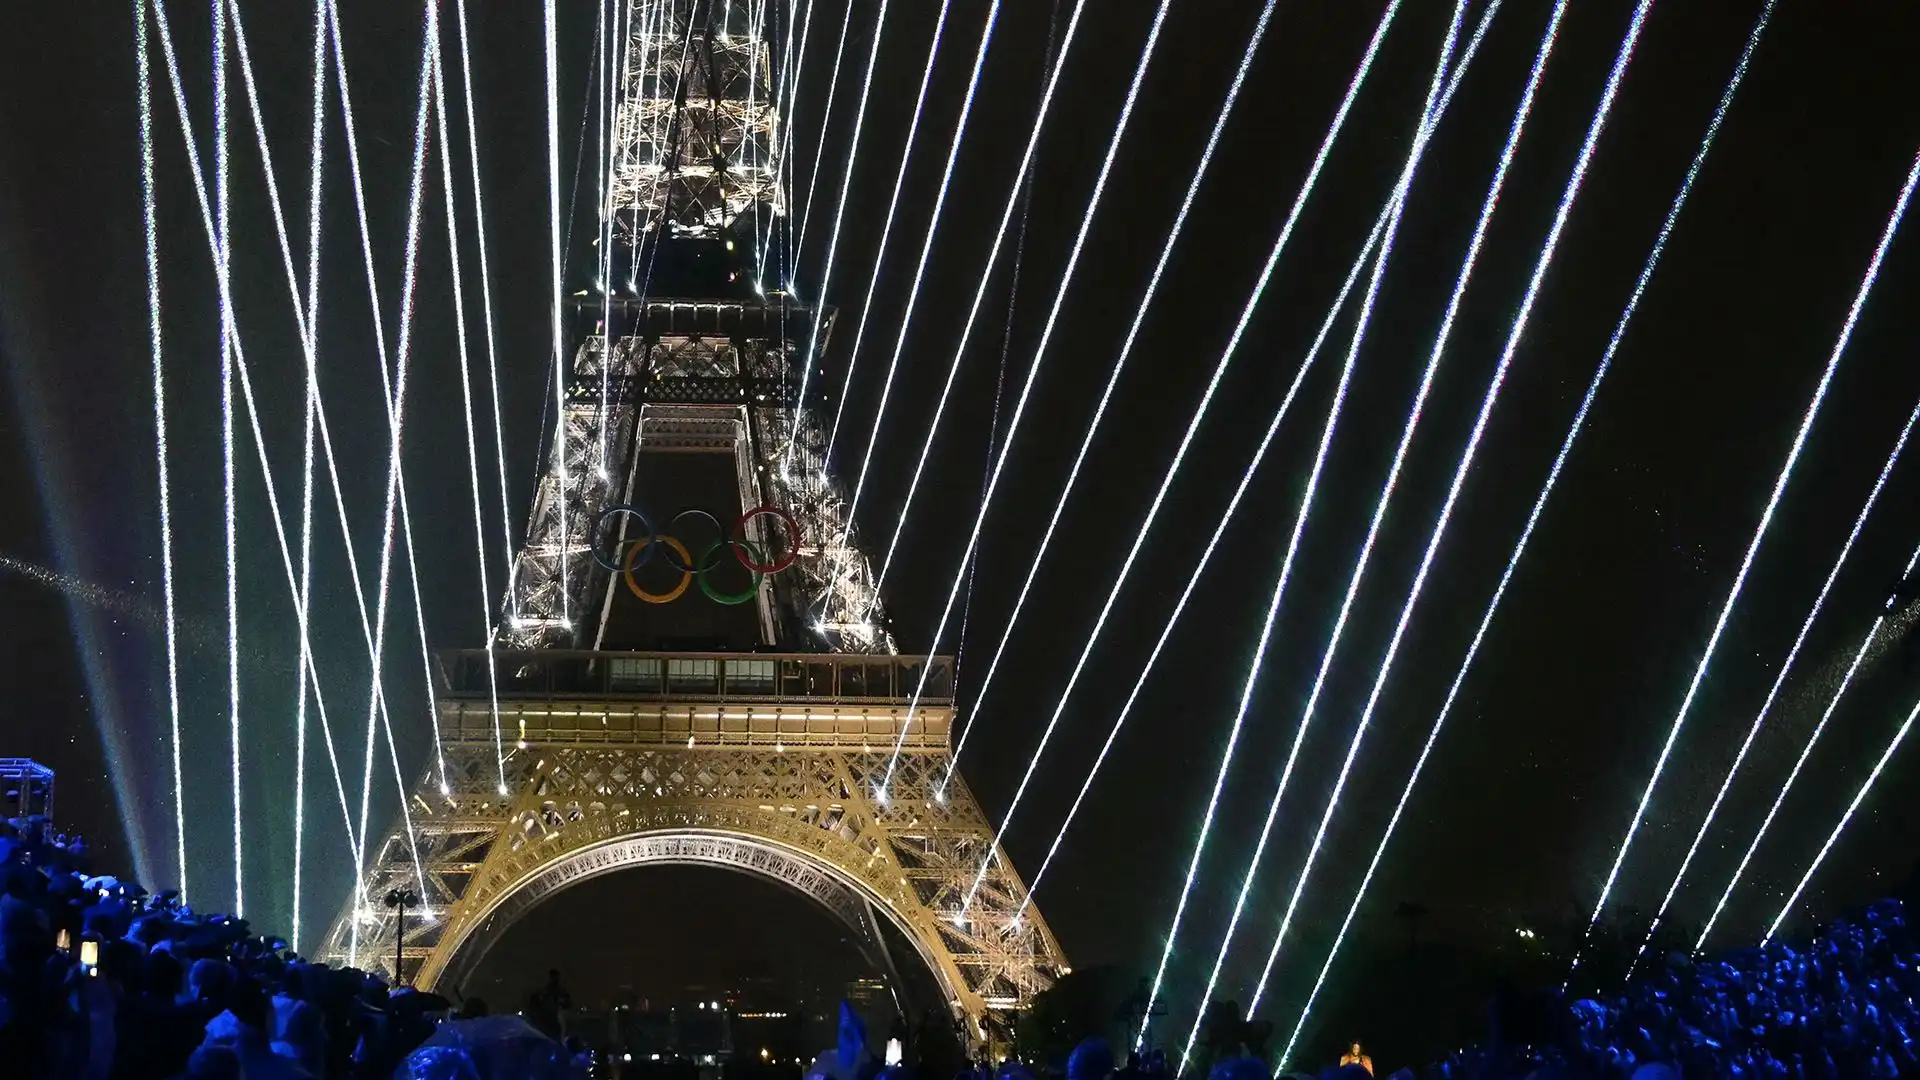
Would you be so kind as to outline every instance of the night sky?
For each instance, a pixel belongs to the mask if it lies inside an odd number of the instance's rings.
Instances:
[[[1467,941],[1585,914],[1596,896],[1920,141],[1912,72],[1920,71],[1920,10],[1861,0],[1784,0],[1760,50],[1363,910],[1361,934],[1394,932],[1394,905],[1427,904],[1435,929]],[[95,840],[105,865],[137,866],[150,881],[174,877],[169,745],[132,24],[127,5],[25,5],[0,37],[0,753],[38,757],[60,771],[60,817]],[[1356,884],[1759,10],[1756,1],[1655,4],[1301,911],[1280,971],[1289,996],[1309,980]],[[1379,15],[1379,3],[1282,1],[992,692],[961,770],[996,820],[1002,813]],[[1417,178],[1170,972],[1180,1002],[1197,994],[1275,784],[1551,4],[1508,0]],[[1352,320],[1344,319],[1306,384],[1215,560],[1060,852],[1038,901],[1075,965],[1149,966],[1156,958],[1330,400]],[[1390,35],[1005,843],[1030,878],[1402,163],[1452,4],[1412,0]],[[1633,5],[1624,0],[1572,4],[1308,740],[1223,986],[1249,984],[1266,952]],[[1260,6],[1174,2],[996,498],[972,598],[960,680],[969,707]],[[1920,391],[1920,238],[1912,221],[1892,248],[1615,892],[1615,908],[1656,906]],[[984,307],[888,585],[888,604],[904,649],[926,650],[977,504],[1005,343],[1002,427],[1036,346],[1155,7],[1144,0],[1092,3],[1068,58],[1040,152],[1010,329],[1010,257],[994,270]],[[202,904],[232,897],[215,290],[185,154],[164,75],[155,83],[163,308],[179,601],[190,883]],[[534,478],[549,366],[544,74],[538,4],[471,5],[512,524],[517,536]],[[1035,107],[1049,30],[1049,4],[1009,4],[1003,11],[859,517],[871,551],[891,534]],[[429,162],[406,461],[428,638],[436,647],[483,640],[438,162]],[[252,442],[238,445],[248,914],[281,927],[290,918],[296,636]],[[1811,636],[1681,895],[1675,916],[1703,918],[1920,535],[1920,466],[1902,461]],[[362,567],[372,568],[387,443],[337,95],[328,132],[320,364]],[[1715,936],[1744,945],[1758,936],[1919,694],[1920,669],[1889,649],[1861,673]],[[232,103],[236,302],[281,501],[291,528],[299,499],[301,356],[238,74]],[[343,18],[383,311],[393,335],[420,46],[420,10],[410,5],[344,0]],[[937,8],[929,2],[891,4],[829,299],[843,308],[822,391],[841,395],[852,325],[866,283]],[[879,390],[986,5],[954,3],[858,370],[836,464],[850,485]],[[1920,856],[1920,747],[1904,747],[1801,903],[1796,923],[1829,916],[1894,889]],[[244,12],[297,261],[303,263],[312,10],[254,2]],[[316,647],[352,797],[357,799],[367,664],[324,486],[316,508]],[[338,803],[317,737],[309,748],[304,934],[330,920],[348,879]],[[827,143],[799,287],[817,290],[875,5],[859,2]],[[405,719],[400,741],[411,778],[431,751],[411,594],[396,566],[387,691]],[[563,4],[563,187],[571,182],[592,41],[591,5]],[[197,135],[209,145],[209,37],[204,6],[170,4]],[[815,14],[799,136],[804,175],[841,12],[829,1]],[[616,937],[651,900],[648,871],[623,876],[631,903],[598,931]],[[591,232],[591,170],[570,245],[582,287]],[[731,970],[758,939],[716,936],[715,966]],[[395,811],[390,769],[376,759],[376,822]],[[473,243],[463,155],[455,166],[464,246]],[[47,568],[98,589],[60,591],[18,565]],[[478,267],[462,258],[476,336]],[[497,579],[498,501],[488,502]]]

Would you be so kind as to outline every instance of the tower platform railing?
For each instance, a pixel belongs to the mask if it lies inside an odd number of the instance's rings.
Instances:
[[[904,753],[946,752],[949,748],[953,690],[951,657],[850,654],[495,650],[493,683],[489,682],[486,650],[453,650],[441,652],[440,729],[444,742],[492,742],[497,714],[501,735],[510,745],[606,744],[785,749],[820,748],[888,752],[898,741]],[[916,705],[912,698],[925,670],[925,689]]]
[[[634,696],[697,700],[803,701],[821,703],[889,702],[913,698],[926,670],[925,686],[918,694],[923,705],[949,705],[953,694],[953,662],[948,656],[750,652],[529,650],[493,650],[490,677],[487,649],[442,650],[438,655],[443,695],[484,697],[496,692],[503,694]]]

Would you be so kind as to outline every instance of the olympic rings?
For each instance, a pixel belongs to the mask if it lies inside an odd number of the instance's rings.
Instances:
[[[715,602],[728,606],[747,603],[756,597],[764,577],[788,569],[800,555],[800,527],[791,513],[765,504],[749,510],[723,530],[718,516],[701,508],[683,508],[666,521],[669,529],[688,517],[706,518],[717,536],[701,549],[697,560],[684,542],[674,536],[656,531],[650,517],[630,503],[607,506],[595,517],[589,533],[593,558],[602,568],[621,575],[632,595],[649,604],[668,604],[680,598],[697,577],[702,593]],[[664,550],[663,559],[682,578],[672,589],[656,594],[640,587],[634,573],[649,562],[657,548]],[[752,576],[751,585],[740,593],[722,593],[708,582],[707,573],[721,566],[724,552],[730,552],[736,562]],[[778,519],[786,531],[784,551],[769,548],[748,536],[753,520],[770,516]],[[616,539],[609,554],[603,551],[603,529],[617,515],[631,515],[644,531],[640,539]]]

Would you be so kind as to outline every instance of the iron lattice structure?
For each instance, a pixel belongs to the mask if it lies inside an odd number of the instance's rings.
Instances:
[[[870,563],[846,527],[847,499],[823,468],[825,435],[810,410],[792,408],[794,372],[816,314],[796,306],[717,300],[619,300],[607,305],[617,324],[605,399],[599,393],[608,352],[605,333],[586,337],[575,352],[563,415],[535,493],[527,540],[516,559],[498,639],[509,648],[595,645],[611,574],[594,557],[594,522],[608,505],[632,501],[640,452],[691,447],[735,453],[742,506],[775,505],[793,514],[801,532],[794,566],[769,582],[763,604],[781,607],[762,643],[813,641],[844,652],[895,652]],[[610,527],[601,546],[616,539]]]
[[[570,355],[528,523],[489,650],[442,654],[438,715],[447,784],[436,769],[410,793],[405,815],[368,864],[316,955],[455,990],[505,928],[555,892],[595,874],[657,862],[720,866],[778,879],[825,906],[887,964],[884,925],[910,943],[978,1042],[1005,1036],[1011,1016],[1066,968],[1059,948],[961,778],[936,791],[951,762],[952,665],[946,657],[898,655],[869,563],[846,526],[846,499],[824,468],[824,431],[796,388],[829,339],[833,312],[799,305],[777,283],[783,203],[767,48],[749,14],[767,6],[721,0],[668,0],[635,9],[603,222],[620,258],[599,291],[581,292],[563,313]],[[631,531],[631,516],[601,517],[613,505],[645,503],[667,513],[685,497],[738,503],[714,518],[775,506],[797,522],[790,566],[755,578],[747,599],[701,610],[699,592],[672,602],[647,599],[607,563],[654,540]],[[736,540],[769,552],[782,542],[770,517],[754,518]],[[425,909],[400,917],[379,900],[397,886],[417,890]],[[405,918],[405,973],[388,968]],[[989,868],[968,911],[960,909],[983,862]]]
[[[843,921],[862,947],[885,954],[879,926],[890,924],[908,941],[978,1040],[1005,1036],[1011,1015],[1066,969],[1060,947],[1002,853],[980,808],[960,778],[937,790],[949,760],[952,671],[947,659],[821,654],[678,654],[544,650],[494,655],[503,679],[500,719],[516,737],[505,766],[509,795],[499,795],[484,651],[442,654],[447,687],[439,708],[450,788],[423,776],[410,802],[412,842],[404,828],[390,834],[367,870],[358,904],[334,921],[320,957],[390,974],[398,916],[376,900],[392,888],[412,888],[425,898],[425,912],[410,914],[403,972],[421,986],[456,989],[506,928],[545,898],[585,878],[632,866],[669,863],[712,865],[772,877],[811,897]],[[913,717],[884,805],[874,798],[925,668],[928,689]],[[959,910],[976,873],[991,851],[990,869],[963,919]]]
[[[627,39],[622,76],[622,104],[615,116],[610,212],[630,230],[662,229],[682,235],[717,235],[742,215],[764,208],[785,214],[777,157],[778,108],[773,99],[769,45],[763,34],[766,4],[745,0],[664,0],[643,14]]]

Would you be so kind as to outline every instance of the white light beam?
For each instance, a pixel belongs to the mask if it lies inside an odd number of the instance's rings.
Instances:
[[[1270,949],[1249,1008],[1259,1003],[1330,825],[1405,634],[1498,398],[1574,203],[1582,187],[1602,130],[1617,96],[1618,88],[1630,62],[1652,0],[1642,0],[1622,41],[1601,101],[1590,123],[1579,157],[1563,193],[1552,227],[1540,253],[1520,309],[1515,318],[1466,445],[1457,464],[1443,506],[1432,531],[1359,720]],[[1521,121],[1532,102],[1523,103]],[[1449,310],[1448,329],[1454,312]],[[1556,7],[1556,17],[1565,9]]]
[[[1920,157],[1916,157],[1893,211],[1886,224],[1792,444],[1700,660],[1621,843],[1582,938],[1581,949],[1590,940],[1635,835],[1642,822],[1653,791],[1663,771],[1739,595],[1830,386],[1833,377],[1906,210],[1920,173]],[[1571,970],[1577,970],[1582,954],[1577,950]]]
[[[148,324],[154,394],[154,413],[167,671],[167,683],[177,856],[177,886],[184,901],[188,894],[178,660],[178,625],[175,603],[169,461],[158,254],[152,95],[152,62],[149,50],[145,0],[133,0],[136,29],[143,227],[149,310]]]
[[[1694,946],[1697,954],[1721,916],[1730,897],[1775,819],[1814,748],[1858,672],[1869,657],[1878,636],[1894,614],[1890,607],[1877,618],[1862,639],[1847,671],[1838,685],[1761,823],[1717,901]],[[1920,561],[1920,547],[1916,547],[1906,564],[1902,580],[1909,580]]]
[[[1432,726],[1386,827],[1346,913],[1279,1061],[1282,1069],[1289,1058],[1369,886],[1475,658],[1550,495],[1559,478],[1640,301],[1662,257],[1669,238],[1744,74],[1774,2],[1770,0],[1762,15],[1676,195],[1572,423],[1533,506],[1528,519]]]
[[[1233,727],[1239,730],[1248,712],[1276,620],[1351,379],[1385,273],[1413,179],[1431,140],[1437,102],[1451,67],[1465,8],[1465,0],[1457,0],[1428,89],[1416,134],[1394,192],[1393,205],[1360,306],[1337,387],[1327,415],[1288,546],[1242,686]],[[1198,1036],[1206,1000],[1210,1000],[1239,921],[1313,712],[1311,698],[1297,727],[1294,742],[1282,772],[1200,1000],[1203,1004],[1183,1045],[1181,1069],[1185,1067]],[[1196,867],[1205,847],[1204,833],[1197,844],[1191,861]],[[1222,780],[1230,761],[1223,757],[1221,772]],[[1175,938],[1169,933],[1166,948],[1170,952]],[[1351,603],[1351,584],[1346,602]],[[1341,619],[1347,614],[1343,603]]]
[[[883,221],[879,245],[872,266],[868,271],[869,280],[848,358],[842,389],[821,461],[824,469],[830,461],[851,386],[880,274],[907,171],[950,6],[949,0],[942,0],[907,133],[904,139],[900,162]],[[888,368],[874,422],[849,508],[847,528],[851,530],[853,509],[857,507],[882,419],[884,418],[898,358],[897,352]],[[955,154],[949,153],[947,173],[943,174],[942,192],[944,192]],[[956,152],[962,128],[956,130],[953,147]],[[937,227],[938,211],[928,229]],[[998,9],[990,6],[990,17]]]
[[[1880,496],[1893,469],[1901,456],[1920,417],[1920,403],[1916,403],[1857,517],[1847,538],[1806,617],[1761,707],[1747,733],[1663,898],[1629,969],[1628,979],[1662,923],[1694,857],[1697,853],[1761,728],[1765,722],[1810,631]]]
[[[450,140],[446,118],[443,66],[439,61],[440,46],[437,18],[429,18],[435,59],[433,66],[433,103],[436,128],[442,147],[440,158],[450,262],[450,279],[455,316],[456,336],[469,466],[483,632],[487,633],[486,657],[490,710],[496,754],[498,783],[505,786],[504,753],[498,699],[498,684],[491,629],[494,624],[492,606],[494,596],[488,573],[484,539],[485,525],[480,486],[479,459],[471,358],[468,345],[457,219],[455,209]]]
[[[899,516],[899,523],[903,525],[949,394],[987,288],[1026,177],[1085,6],[1085,0],[1076,0],[1059,54],[1039,104],[1034,124],[999,220],[994,241],[979,280],[962,336],[950,363],[946,379]],[[1019,395],[965,549],[961,557],[929,650],[937,649],[964,582],[968,565],[978,543],[985,517],[1039,367],[1040,350],[1036,350],[1036,360]],[[933,664],[924,665],[905,720],[901,725],[878,793],[882,802]],[[872,591],[876,597],[884,580],[899,533],[898,527]],[[1082,238],[1095,205],[1090,201],[1080,229]],[[902,319],[901,335],[905,335],[910,310]],[[981,57],[987,43],[983,38]]]
[[[874,72],[883,41],[889,0],[880,0],[873,39],[863,77],[850,145],[846,153],[846,163],[830,236],[826,260],[817,294],[824,300],[831,284],[848,196],[863,132]],[[812,319],[803,359],[803,371],[799,395],[795,400],[792,431],[796,437],[800,427],[800,412],[805,406],[810,378],[818,359],[818,336],[821,319]],[[789,467],[798,440],[790,436],[783,465]]]

